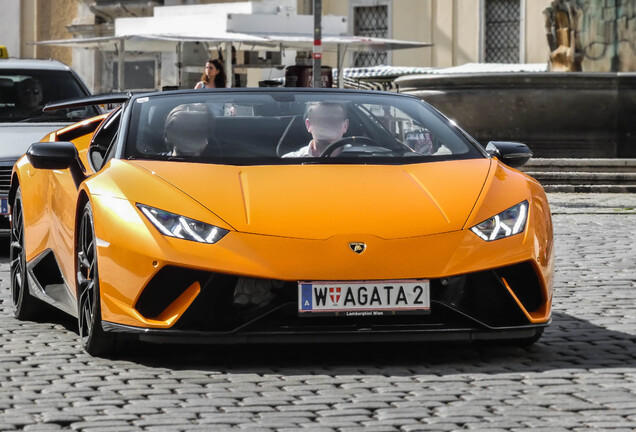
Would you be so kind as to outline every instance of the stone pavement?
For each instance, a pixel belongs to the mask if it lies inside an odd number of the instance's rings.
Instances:
[[[636,429],[636,216],[636,194],[549,194],[555,224],[557,262],[553,322],[539,342],[529,348],[464,344],[423,344],[343,346],[188,347],[145,345],[130,346],[127,354],[115,359],[92,358],[81,351],[73,321],[55,313],[40,322],[17,322],[10,313],[8,259],[5,252],[0,257],[0,431],[206,431],[229,430],[262,431],[464,431],[632,431]]]
[[[636,193],[550,193],[548,196],[551,208],[552,214],[581,214],[585,213],[592,214],[636,214]]]

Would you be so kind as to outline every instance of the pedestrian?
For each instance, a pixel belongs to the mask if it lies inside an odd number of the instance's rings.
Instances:
[[[226,75],[222,64],[219,60],[215,59],[210,59],[206,61],[205,71],[201,77],[200,81],[196,84],[195,89],[210,88],[226,88],[227,82]]]

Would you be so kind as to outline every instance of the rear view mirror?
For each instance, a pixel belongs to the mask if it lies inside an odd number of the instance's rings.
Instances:
[[[60,142],[38,142],[31,145],[25,154],[33,167],[39,169],[68,169],[76,159],[78,154],[75,145],[70,142],[58,141]]]
[[[532,152],[528,146],[522,143],[515,142],[491,141],[486,147],[486,152],[491,156],[497,158],[507,165],[517,168],[522,166],[533,156]]]

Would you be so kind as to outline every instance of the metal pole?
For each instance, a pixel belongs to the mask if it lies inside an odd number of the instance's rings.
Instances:
[[[125,88],[125,73],[124,75],[125,67],[125,60],[124,56],[125,48],[125,40],[122,38],[119,43],[118,52],[118,76],[119,92],[123,92]]]
[[[337,44],[337,62],[338,78],[338,82],[337,84],[338,88],[344,88],[344,69],[343,71],[344,56],[346,52],[346,45],[342,44]]]
[[[225,42],[225,54],[226,58],[225,63],[226,74],[227,82],[226,87],[230,88],[233,87],[233,78],[234,72],[233,74],[232,55],[232,42]]]
[[[312,56],[313,60],[313,87],[318,88],[322,87],[321,70],[322,47],[321,36],[321,27],[322,5],[322,0],[313,0],[314,26],[314,37],[313,52]]]

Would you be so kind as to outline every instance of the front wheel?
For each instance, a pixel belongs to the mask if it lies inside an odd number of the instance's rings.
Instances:
[[[24,233],[24,221],[21,191],[18,187],[12,206],[11,213],[10,246],[10,267],[12,307],[15,318],[22,320],[27,320],[34,319],[41,308],[41,302],[30,294],[29,289],[29,283],[27,277],[25,244]]]
[[[97,255],[92,210],[90,202],[87,202],[82,213],[78,230],[76,253],[76,280],[78,292],[78,328],[82,345],[87,352],[94,356],[103,356],[114,350],[115,336],[104,331],[101,324],[101,313]]]

